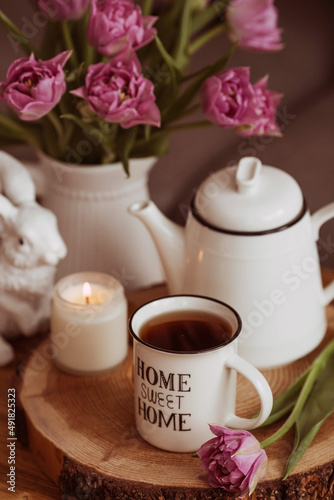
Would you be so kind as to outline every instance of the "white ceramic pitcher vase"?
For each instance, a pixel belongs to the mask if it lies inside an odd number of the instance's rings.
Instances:
[[[59,265],[57,278],[80,271],[99,271],[114,275],[128,291],[149,286],[164,281],[164,276],[156,249],[149,234],[127,211],[128,206],[135,200],[149,198],[148,185],[148,175],[156,160],[155,158],[132,159],[130,163],[130,176],[127,177],[121,163],[105,165],[80,166],[59,162],[40,154],[39,174],[37,180],[37,190],[41,198],[41,204],[53,211],[57,217],[60,231],[68,248],[68,255]]]

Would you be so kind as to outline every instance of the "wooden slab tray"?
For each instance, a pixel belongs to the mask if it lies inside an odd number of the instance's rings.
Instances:
[[[76,377],[61,372],[47,359],[47,339],[39,347],[29,359],[20,377],[19,404],[24,415],[29,446],[37,462],[46,475],[59,485],[64,499],[120,499],[163,500],[212,499],[235,498],[219,489],[213,489],[196,476],[200,471],[199,459],[187,454],[170,453],[155,448],[143,441],[137,434],[134,423],[131,349],[125,362],[115,370],[98,377]],[[334,499],[334,418],[329,418],[319,432],[289,478],[282,483],[281,479],[285,464],[294,444],[292,432],[267,449],[269,464],[265,478],[257,488],[251,499]],[[263,372],[276,396],[284,390],[311,362],[323,346],[334,337],[334,309],[330,306],[327,310],[329,326],[325,340],[314,353],[290,365]],[[237,414],[250,417],[259,408],[251,385],[240,377],[238,381],[238,393]],[[253,432],[260,441],[272,434],[278,425]]]

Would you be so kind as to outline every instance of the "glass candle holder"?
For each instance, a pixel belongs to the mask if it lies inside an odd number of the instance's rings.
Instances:
[[[78,375],[93,375],[100,374],[118,366],[127,357],[128,345],[128,331],[127,324],[128,318],[127,305],[123,285],[111,275],[97,272],[81,272],[63,277],[55,286],[51,308],[51,341],[56,347],[55,364],[61,369],[67,372]]]

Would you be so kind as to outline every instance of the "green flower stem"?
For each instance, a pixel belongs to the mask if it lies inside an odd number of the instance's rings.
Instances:
[[[87,29],[90,17],[91,12],[91,8],[89,6],[85,12],[84,16],[74,25],[75,31],[71,33],[72,41],[72,46],[76,47],[75,51],[78,58],[85,63],[85,67],[87,68],[95,62],[97,53],[95,49],[88,42],[87,37],[82,37],[82,34],[87,32]]]
[[[221,71],[226,65],[232,54],[235,49],[236,45],[232,45],[226,54],[220,59],[214,63],[209,65],[201,70],[196,77],[185,89],[182,95],[181,95],[172,103],[170,108],[166,110],[165,114],[162,113],[163,119],[163,124],[173,122],[182,117],[183,110],[188,108],[194,100],[194,96],[200,92],[200,89],[206,79]]]
[[[62,144],[65,149],[66,146],[70,141],[75,126],[73,122],[69,120],[62,120],[61,123],[61,127],[63,127],[63,130],[62,135],[63,133]],[[61,100],[59,104],[60,112],[61,112],[60,117],[66,114],[67,110],[64,104],[64,100]]]
[[[0,10],[0,21],[6,29],[13,37],[19,44],[27,55],[30,55],[32,51],[38,59],[39,56],[35,48],[27,38],[26,38],[18,27]]]
[[[169,67],[174,69],[177,68],[177,65],[173,58],[170,55],[165,48],[158,35],[155,35],[154,39],[158,50],[159,50],[160,55],[161,55]]]
[[[194,122],[190,122],[164,128],[163,133],[169,133],[182,130],[193,129],[202,127],[206,126],[210,126],[214,124],[213,123],[207,120],[203,120],[203,121]]]
[[[282,426],[271,436],[262,442],[261,443],[261,449],[271,445],[283,436],[293,426],[303,409],[309,394],[311,392],[313,385],[319,374],[324,368],[328,358],[334,351],[334,341],[331,341],[315,360],[311,366],[311,369],[307,377],[291,414]]]
[[[153,1],[154,0],[142,0],[141,5],[141,10],[143,15],[150,15],[151,11],[152,11]]]
[[[204,45],[214,38],[218,35],[226,31],[226,27],[225,24],[219,24],[199,37],[190,45],[189,50],[189,55],[192,55]]]
[[[192,0],[184,0],[183,9],[181,20],[181,24],[179,33],[179,37],[175,52],[175,60],[177,67],[181,70],[186,64],[188,60],[188,44],[190,33],[190,15],[192,8]]]
[[[57,141],[58,147],[61,152],[65,151],[66,141],[65,143],[64,136],[64,132],[61,121],[59,119],[56,113],[52,110],[46,116],[49,120],[53,126],[57,134]]]
[[[176,131],[199,128],[205,126],[213,125],[213,123],[208,121],[200,121],[196,122],[191,122],[173,126],[168,127],[164,127],[163,130],[159,130],[151,134],[150,138],[153,140],[160,137],[165,135],[166,136],[175,131]],[[140,147],[148,143],[146,138],[142,138],[136,141],[136,147]]]
[[[96,52],[94,48],[88,43],[85,43],[84,48],[84,58],[87,68],[94,63]]]
[[[208,67],[206,67],[199,70],[195,72],[187,74],[188,75],[183,76],[182,81],[182,83],[186,82],[193,79],[197,78],[204,74],[205,74],[207,78],[222,70],[226,65],[233,54],[234,50],[238,47],[238,43],[234,43],[231,47],[227,53],[218,63],[220,63],[218,67],[217,68],[217,63],[211,64],[209,67],[214,68],[214,71],[210,71],[210,74],[208,74]]]
[[[205,8],[204,8],[194,15],[192,22],[192,34],[193,34],[201,30],[207,25],[212,22],[216,19],[220,19],[227,4],[228,4],[228,0],[221,0],[218,2],[214,2]]]
[[[157,35],[155,35],[154,39],[158,50],[160,54],[166,63],[169,69],[174,91],[175,91],[177,87],[176,78],[176,74],[175,70],[177,66],[175,61],[174,60],[166,50],[161,41]]]
[[[68,22],[64,21],[65,22],[61,22],[61,27],[63,40],[65,47],[66,50],[72,50],[72,53],[69,62],[74,70],[75,69],[79,66],[77,55],[73,41],[71,33]]]
[[[21,126],[20,124],[11,118],[5,115],[0,113],[0,124],[12,134],[10,135],[14,135],[20,139],[20,142],[29,144],[38,148],[42,147],[41,146],[40,142],[37,137],[30,133],[28,127]]]
[[[199,76],[203,74],[203,68],[201,68],[201,69],[192,73],[187,74],[182,77],[182,83],[186,82]]]
[[[197,103],[192,106],[188,108],[183,111],[181,116],[179,116],[183,118],[190,115],[201,109],[201,105],[198,103]]]

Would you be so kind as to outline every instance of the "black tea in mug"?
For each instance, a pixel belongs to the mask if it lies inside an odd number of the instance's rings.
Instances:
[[[179,352],[195,352],[214,348],[225,344],[231,340],[233,334],[232,327],[227,321],[217,315],[201,311],[176,311],[159,315],[149,320],[141,327],[139,337],[146,343],[154,347],[168,351]]]

